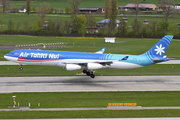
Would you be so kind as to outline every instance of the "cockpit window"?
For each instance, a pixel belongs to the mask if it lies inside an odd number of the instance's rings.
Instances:
[[[10,52],[11,53],[7,53],[10,55],[14,55],[14,53]]]
[[[10,55],[18,55],[18,52],[9,52],[11,53],[7,53]]]

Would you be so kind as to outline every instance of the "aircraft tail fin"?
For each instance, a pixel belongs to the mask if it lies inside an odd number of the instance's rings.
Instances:
[[[145,53],[142,55],[145,55],[149,58],[155,62],[159,62],[164,61],[166,58],[165,54],[173,38],[173,36],[169,35],[164,36],[160,41],[159,41],[149,50]],[[164,60],[163,59],[164,57]]]

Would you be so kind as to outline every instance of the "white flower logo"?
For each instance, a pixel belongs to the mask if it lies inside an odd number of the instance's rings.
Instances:
[[[160,46],[157,46],[156,44],[156,50],[155,48],[156,54],[162,55],[162,53],[165,53],[164,49],[166,48],[161,46],[163,45],[161,43]]]

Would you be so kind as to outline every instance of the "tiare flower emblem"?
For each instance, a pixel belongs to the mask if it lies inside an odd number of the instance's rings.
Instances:
[[[155,48],[156,54],[162,55],[162,53],[165,53],[164,49],[166,48],[162,46],[162,45],[161,43],[158,47],[156,44],[156,50]]]

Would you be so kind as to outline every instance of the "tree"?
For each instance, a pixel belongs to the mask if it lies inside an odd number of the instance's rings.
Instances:
[[[87,21],[86,25],[89,27],[93,27],[96,26],[95,18],[91,15],[93,14],[86,14],[85,16]]]
[[[140,0],[133,0],[134,5],[135,9],[134,9],[136,17],[136,21],[138,19],[139,9],[140,5],[139,7]]]
[[[28,31],[30,28],[30,24],[26,21],[24,21],[22,29],[24,30],[22,31]]]
[[[159,22],[155,21],[151,21],[149,25],[150,32],[152,36],[155,36],[157,31],[157,23]]]
[[[72,18],[72,31],[73,33],[82,34],[86,33],[86,23],[87,21],[85,17],[81,14],[82,15],[73,15]]]
[[[44,18],[45,18],[47,13],[49,13],[50,9],[50,4],[46,2],[42,2],[44,3],[40,3],[38,9],[37,7],[36,11],[41,19],[44,20]]]
[[[16,25],[15,29],[17,30],[15,31],[19,31],[20,30],[21,22],[18,22]]]
[[[8,30],[11,31],[14,29],[14,24],[12,20],[9,20],[8,23]]]
[[[117,0],[106,0],[105,5],[105,17],[106,19],[110,19],[109,23],[108,24],[108,30],[109,32],[107,33],[111,33],[116,26],[117,22],[116,24],[116,20],[118,12],[117,7],[118,7],[117,4]]]
[[[112,0],[111,3],[112,7],[111,10],[110,21],[110,25],[109,23],[110,30],[113,30],[116,26],[117,22],[116,24],[117,13],[118,15],[117,6],[118,8],[117,4],[117,0]]]
[[[142,37],[146,37],[150,35],[151,35],[150,28],[151,27],[147,24],[144,24],[141,29],[140,34]]]
[[[105,3],[105,19],[109,19],[110,18],[112,6],[111,5],[111,0],[106,0]]]
[[[69,2],[71,5],[72,13],[76,15],[79,13],[79,6],[81,2],[81,0],[70,0]]]
[[[174,8],[174,0],[159,0],[159,7],[163,12],[165,17],[166,23],[168,21],[168,17],[171,15]]]
[[[139,22],[136,18],[132,24],[132,27],[134,35],[139,35],[140,30],[141,26],[141,22]]]
[[[72,12],[70,11],[72,11],[70,7],[66,7],[65,9],[65,13],[67,13],[68,14]]]
[[[48,23],[49,21],[47,28],[47,30],[52,32],[58,34],[62,31],[61,30],[63,22],[61,20],[57,20],[53,21],[50,19],[48,19]]]
[[[70,32],[70,28],[71,24],[69,21],[65,21],[64,24],[63,28],[61,29],[63,29],[62,33],[67,34],[71,33]]]
[[[118,33],[116,34],[121,35],[126,35],[127,31],[127,25],[125,21],[123,20],[122,19],[118,27]]]
[[[31,0],[26,0],[26,12],[29,16],[30,12],[31,2]]]
[[[146,0],[141,1],[144,3],[146,3]]]
[[[160,21],[157,25],[157,30],[156,34],[162,36],[166,35],[168,31],[169,25],[170,24],[166,21]]]
[[[2,10],[4,13],[4,11],[9,9],[10,7],[10,0],[0,0],[0,4],[2,5]]]

